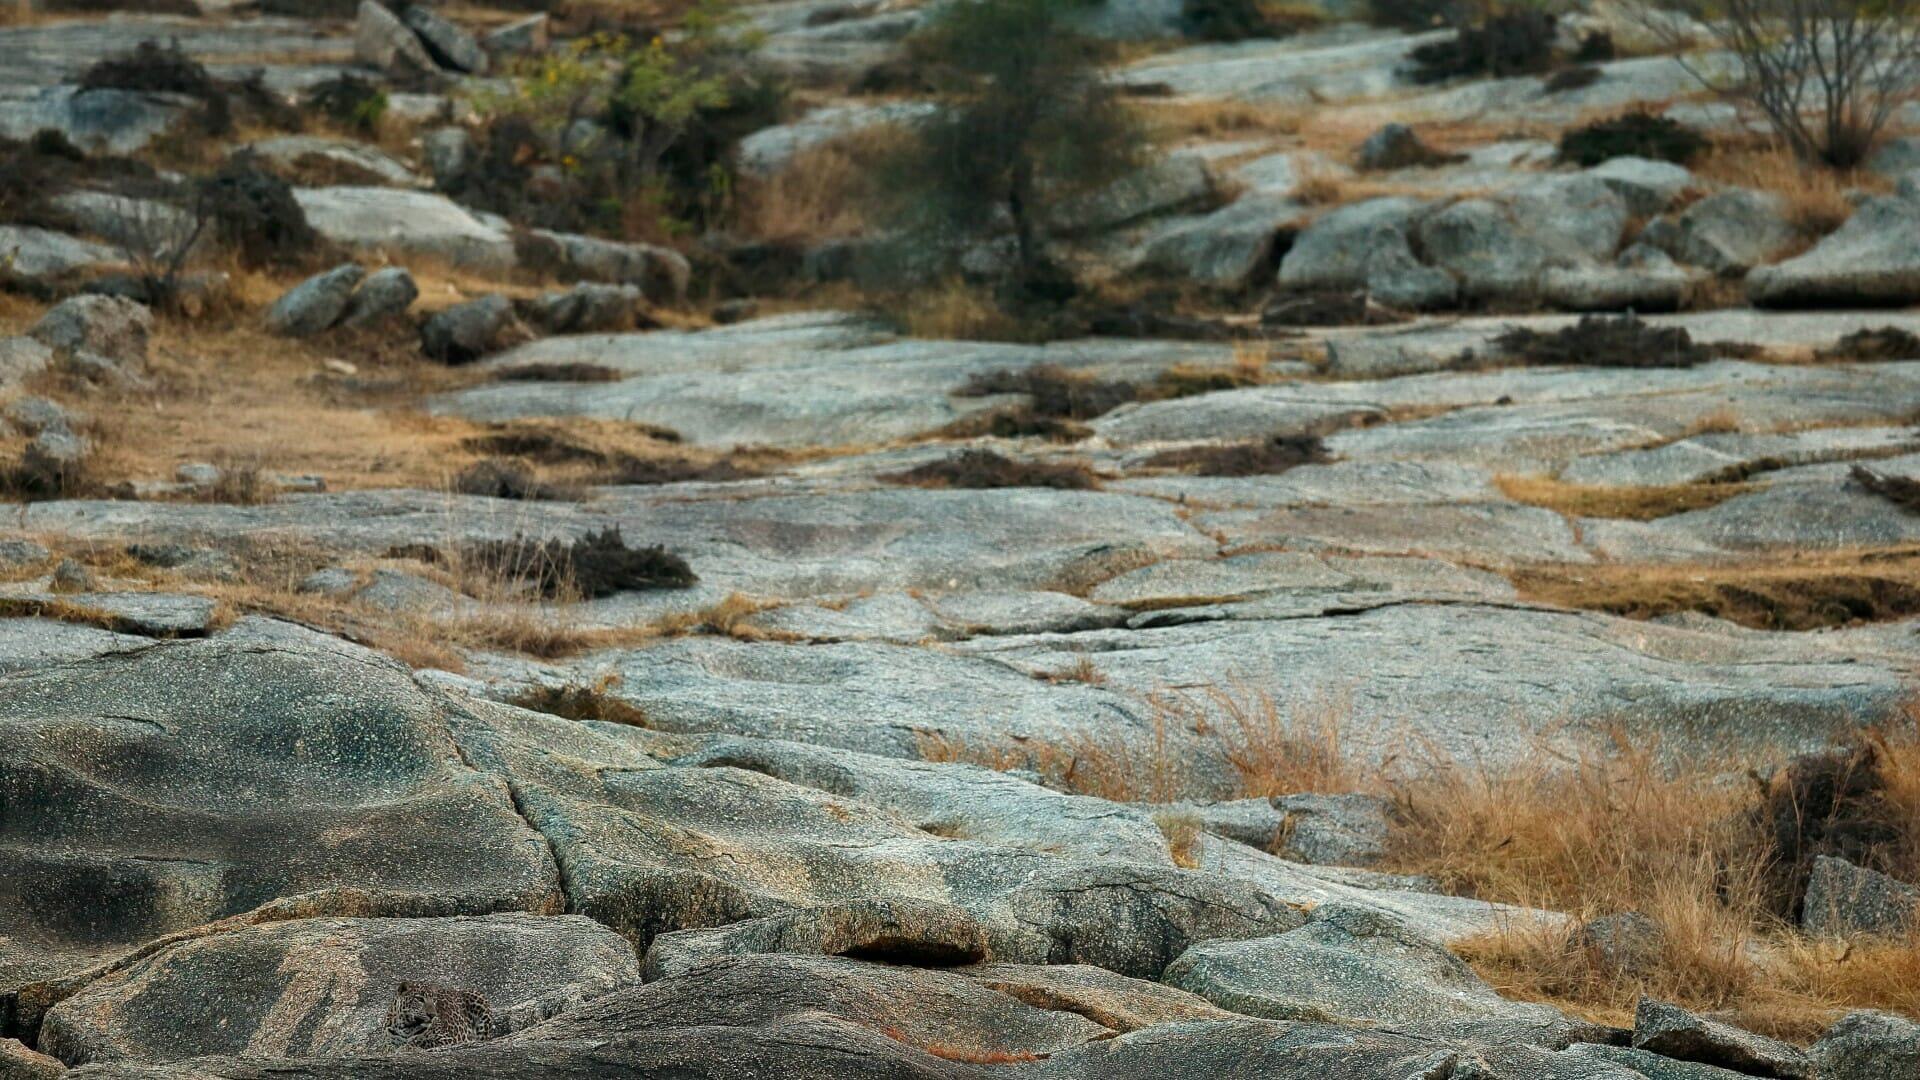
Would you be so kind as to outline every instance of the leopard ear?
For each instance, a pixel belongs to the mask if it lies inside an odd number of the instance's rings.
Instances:
[[[403,981],[398,984],[396,993],[403,994],[413,991],[412,983],[408,981]]]

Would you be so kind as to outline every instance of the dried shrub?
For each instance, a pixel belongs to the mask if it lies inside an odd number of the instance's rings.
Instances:
[[[303,98],[304,107],[320,113],[338,127],[364,134],[375,132],[390,103],[385,91],[373,83],[352,74],[344,74],[315,84]]]
[[[1455,24],[1461,20],[1464,6],[1459,0],[1369,0],[1368,7],[1369,21],[1377,25],[1410,31],[1424,31]]]
[[[653,485],[694,482],[722,482],[749,479],[762,475],[760,470],[724,458],[710,461],[701,461],[681,456],[654,458],[620,454],[592,474],[593,483],[608,485]]]
[[[1818,355],[1821,360],[1848,362],[1876,362],[1920,359],[1920,337],[1902,328],[1890,326],[1859,330],[1841,337],[1834,346],[1821,350]]]
[[[1905,476],[1877,472],[1863,465],[1854,464],[1849,471],[1849,479],[1858,486],[1895,504],[1908,511],[1920,511],[1920,482]]]
[[[1798,915],[1812,863],[1818,855],[1839,858],[1860,866],[1896,874],[1908,874],[1909,833],[1917,827],[1906,806],[1888,796],[1883,767],[1887,754],[1884,742],[1870,733],[1858,741],[1829,752],[1795,757],[1766,783],[1760,805],[1752,812],[1769,849],[1766,899],[1774,913],[1791,920]]]
[[[287,182],[259,164],[251,154],[236,154],[216,173],[200,182],[198,196],[209,209],[213,237],[234,252],[242,264],[250,268],[275,268],[298,269],[326,260],[330,247],[311,226]]]
[[[1633,156],[1686,165],[1710,148],[1708,139],[1699,132],[1670,118],[1641,110],[1635,110],[1610,118],[1593,122],[1563,133],[1557,154],[1560,161],[1591,167],[1616,157]]]
[[[1139,400],[1140,386],[1130,382],[1101,380],[1054,365],[1038,365],[1027,369],[1006,369],[975,375],[957,392],[962,396],[987,396],[1005,394],[1024,394],[1032,398],[1031,412],[1039,416],[1082,421],[1098,417],[1128,402]]]
[[[979,489],[1029,487],[1087,491],[1098,487],[1098,478],[1083,464],[1015,461],[988,450],[967,449],[946,459],[880,477],[888,483],[934,488],[956,488]]]
[[[173,93],[195,98],[202,103],[196,122],[207,135],[222,136],[233,131],[233,118],[226,88],[211,77],[206,68],[183,52],[176,40],[163,47],[152,40],[145,40],[130,51],[102,58],[82,73],[79,84],[84,89],[110,89],[147,93]]]
[[[1604,73],[1596,66],[1581,66],[1564,69],[1553,74],[1545,82],[1543,88],[1548,94],[1563,93],[1585,88],[1599,81]]]
[[[567,492],[541,480],[524,463],[510,459],[496,457],[483,459],[468,466],[454,477],[451,487],[460,494],[515,500],[552,500],[569,497]]]
[[[586,685],[576,683],[533,686],[508,699],[508,703],[522,708],[579,721],[595,721],[621,724],[648,729],[653,725],[644,711],[618,698],[611,692],[620,680],[611,677]]]
[[[549,598],[572,596],[594,598],[647,589],[690,587],[699,580],[685,560],[659,546],[632,548],[627,545],[616,525],[574,540],[515,538],[467,545],[462,550],[463,561],[471,569],[493,580],[522,583]]]
[[[1503,353],[1526,363],[1540,365],[1641,368],[1691,367],[1712,358],[1708,350],[1694,343],[1684,327],[1654,327],[1629,314],[1623,317],[1584,316],[1577,324],[1546,333],[1525,327],[1513,327],[1497,337],[1494,344]]]
[[[1523,8],[1494,13],[1478,25],[1461,26],[1453,39],[1420,46],[1409,54],[1414,66],[1408,75],[1414,83],[1429,84],[1455,79],[1480,77],[1499,78],[1542,73],[1554,67],[1555,18],[1537,9]]]
[[[1042,415],[1025,405],[1005,408],[989,409],[969,415],[942,428],[936,434],[944,438],[965,439],[987,436],[1002,438],[1036,437],[1057,442],[1077,442],[1090,436],[1093,432],[1085,425],[1068,419]]]
[[[620,381],[624,376],[618,370],[601,365],[584,362],[544,362],[518,365],[500,369],[494,375],[497,382],[554,382],[599,383]]]
[[[1323,463],[1331,460],[1321,438],[1316,435],[1275,434],[1266,438],[1226,444],[1174,449],[1155,454],[1145,462],[1150,467],[1176,469],[1197,475],[1235,477],[1278,474],[1300,465]]]
[[[105,154],[87,155],[57,130],[43,129],[24,141],[0,137],[0,222],[66,228],[66,218],[45,202],[51,197],[83,187],[107,187],[125,194],[160,194],[173,189],[151,166],[137,160]]]

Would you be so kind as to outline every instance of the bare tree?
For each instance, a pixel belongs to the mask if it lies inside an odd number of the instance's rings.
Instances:
[[[1895,110],[1914,96],[1916,77],[1920,77],[1920,0],[1666,0],[1663,11],[1649,11],[1643,24],[1680,54],[1680,62],[1707,87],[1752,104],[1765,116],[1775,132],[1802,161],[1842,168],[1857,166],[1874,150]],[[1738,80],[1724,79],[1684,52],[1696,30],[1666,16],[1677,11],[1705,27],[1709,38],[1737,58]]]
[[[138,280],[146,302],[156,307],[171,307],[177,300],[181,273],[207,229],[211,216],[210,193],[203,187],[198,187],[179,205],[171,201],[129,198],[119,200],[121,212],[114,237],[124,260]]]

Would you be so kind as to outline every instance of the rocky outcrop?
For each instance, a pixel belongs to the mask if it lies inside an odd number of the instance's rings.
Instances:
[[[1753,271],[1747,278],[1747,294],[1759,306],[1900,306],[1920,300],[1920,250],[1900,239],[1920,226],[1920,201],[1897,195],[1871,197],[1860,204],[1844,225],[1803,254]]]
[[[1815,934],[1838,935],[1861,933],[1901,936],[1920,918],[1920,888],[1837,858],[1821,855],[1814,858],[1807,882],[1800,921],[1803,928]]]

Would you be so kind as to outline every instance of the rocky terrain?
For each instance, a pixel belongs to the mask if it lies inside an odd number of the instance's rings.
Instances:
[[[822,175],[941,106],[904,71],[934,4],[793,0],[744,7],[750,70],[780,81],[784,105],[724,147],[741,209],[695,233],[567,220],[574,164],[504,161],[494,111],[529,63],[666,16],[617,2],[481,4],[22,2],[0,29],[0,637],[0,1080],[394,1077],[1313,1077],[1319,1080],[1901,1080],[1920,1072],[1920,777],[1913,677],[1920,643],[1920,115],[1905,107],[1865,167],[1822,179],[1796,167],[1695,76],[1733,66],[1705,35],[1677,47],[1612,0],[1560,12],[1550,70],[1432,79],[1417,57],[1453,30],[1390,28],[1329,0],[1250,40],[1205,41],[1187,4],[1103,0],[1075,16],[1159,141],[1148,163],[1050,217],[1047,241],[1094,289],[1067,321],[1008,333],[978,299],[1005,237],[955,253],[967,273],[876,267],[877,230],[834,217]],[[1607,888],[1527,876],[1532,843],[1602,850],[1547,800],[1571,792],[1607,820],[1652,822]],[[1641,859],[1695,851],[1694,828],[1766,837],[1751,881],[1709,858],[1690,902],[1745,921],[1686,926]],[[1568,135],[1619,115],[1668,121],[1714,147],[1689,162],[1571,152]],[[1707,817],[1663,829],[1652,796],[1682,788]],[[1542,950],[1594,977],[1550,981]]]

